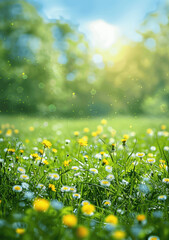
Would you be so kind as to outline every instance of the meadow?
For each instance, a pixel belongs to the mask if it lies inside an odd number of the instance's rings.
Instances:
[[[59,119],[1,115],[0,120],[0,239],[48,240],[61,239],[65,240],[78,239],[108,239],[135,240],[139,239],[156,240],[169,240],[169,211],[168,207],[169,199],[169,124],[167,118],[129,117],[115,117],[86,119]]]

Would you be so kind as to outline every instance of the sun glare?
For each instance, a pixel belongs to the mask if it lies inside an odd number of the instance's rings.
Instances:
[[[110,47],[117,42],[120,37],[120,29],[116,26],[108,23],[103,20],[100,19],[100,20],[93,21],[88,24],[89,33],[89,37],[91,42],[93,46],[97,48],[106,49]]]

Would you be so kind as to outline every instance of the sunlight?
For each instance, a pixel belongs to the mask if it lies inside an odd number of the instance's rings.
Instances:
[[[103,20],[100,19],[100,20],[93,21],[88,24],[89,32],[89,37],[91,42],[93,46],[97,48],[106,49],[110,47],[117,42],[120,37],[120,29],[116,26],[108,23]]]

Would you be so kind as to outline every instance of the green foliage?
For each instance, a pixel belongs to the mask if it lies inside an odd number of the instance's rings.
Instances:
[[[129,42],[124,46],[119,42],[106,51],[95,50],[91,48],[88,42],[83,34],[79,32],[78,27],[64,20],[45,21],[38,13],[36,8],[26,1],[18,0],[2,0],[0,3],[0,52],[1,56],[0,69],[0,79],[1,83],[0,96],[0,111],[6,113],[39,113],[43,115],[74,116],[94,116],[112,113],[133,114],[135,115],[144,113],[149,114],[162,114],[167,115],[169,107],[169,80],[168,65],[169,59],[168,36],[169,23],[168,18],[168,6],[160,11],[167,20],[161,21],[162,16],[158,14],[152,14],[147,17],[141,27],[139,33],[142,38],[141,42]],[[103,55],[101,63],[94,62],[92,57]],[[151,111],[158,101],[158,95],[160,99],[156,111]],[[153,30],[148,26],[155,26],[159,31]],[[115,50],[119,51],[116,55],[110,54]]]

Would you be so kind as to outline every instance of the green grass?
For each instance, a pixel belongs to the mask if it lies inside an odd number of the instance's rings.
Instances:
[[[35,127],[34,135],[30,135],[30,137],[58,137],[57,132],[59,130],[63,133],[58,136],[64,138],[72,136],[72,135],[75,130],[82,131],[84,127],[89,127],[92,131],[96,130],[97,125],[100,125],[102,118],[97,118],[89,119],[91,118],[81,119],[68,119],[42,118],[38,118],[22,116],[5,116],[1,115],[0,118],[0,124],[6,124],[4,123],[14,124],[16,128],[20,129],[22,134],[28,134],[30,125],[31,126]],[[160,129],[161,124],[168,124],[168,118],[140,117],[128,117],[122,116],[120,117],[110,117],[106,118],[108,122],[107,126],[110,126],[121,134],[125,133],[129,131],[134,131],[140,134],[144,132],[147,128],[151,128]]]
[[[58,239],[83,239],[77,236],[81,225],[87,229],[89,234],[85,239],[150,239],[154,235],[165,240],[169,239],[169,185],[163,182],[163,178],[168,178],[169,152],[166,148],[169,144],[169,135],[167,131],[169,124],[167,119],[142,117],[138,118],[126,117],[107,118],[107,124],[101,124],[101,118],[91,119],[52,119],[34,118],[22,116],[0,116],[0,123],[1,127],[0,140],[0,192],[0,239],[47,239],[51,240]],[[95,206],[95,210],[91,216],[86,216],[81,204],[85,199]],[[87,136],[87,146],[80,146],[78,140]],[[53,145],[49,148],[45,148],[42,142],[46,138]],[[37,198],[47,199],[47,203],[43,202],[41,206],[35,204]],[[21,173],[17,168],[24,168],[27,179],[22,179]],[[22,186],[22,192],[15,192],[12,188],[16,185]],[[112,215],[113,224],[106,224],[108,215]],[[123,147],[121,140],[126,134],[129,137]],[[110,174],[114,175],[112,181],[104,182]],[[62,192],[62,186],[69,186],[69,192]],[[51,173],[59,176],[58,181],[50,177]],[[63,224],[65,214],[71,222]],[[92,136],[92,132],[96,132],[101,127],[101,131],[96,136]],[[146,154],[142,159],[136,155],[140,152]],[[73,195],[70,188],[74,188],[79,197]],[[137,216],[143,214],[144,221],[139,221]],[[116,236],[118,232],[125,233],[125,237]],[[84,127],[91,129],[87,134],[83,132]],[[152,128],[153,136],[147,133],[148,128]],[[166,124],[166,130],[161,130],[161,124]],[[148,163],[149,158],[156,160],[153,164]],[[157,200],[162,195],[168,198],[164,200]],[[115,151],[112,151],[112,142],[115,142]],[[110,201],[111,206],[104,205],[105,201]],[[74,136],[74,131],[79,131],[79,136]],[[19,234],[19,229],[24,229],[24,234]],[[14,153],[10,153],[7,149],[15,149]],[[31,154],[36,154],[36,159],[31,158]],[[91,168],[95,169],[96,174],[92,174]],[[73,170],[73,166],[79,167],[77,171]],[[70,143],[66,144],[65,139],[70,139]],[[42,183],[44,188],[36,188]],[[81,140],[82,145],[86,145],[85,141]],[[45,150],[41,155],[39,149]],[[52,152],[53,147],[58,152]],[[106,162],[110,168],[106,169]],[[53,184],[53,188],[51,189],[49,184]],[[29,131],[32,126],[34,131]],[[47,208],[45,212],[41,208]],[[22,155],[20,149],[24,151]],[[162,159],[166,163],[161,163]],[[159,136],[162,131],[163,135]],[[19,132],[15,132],[17,128]]]

